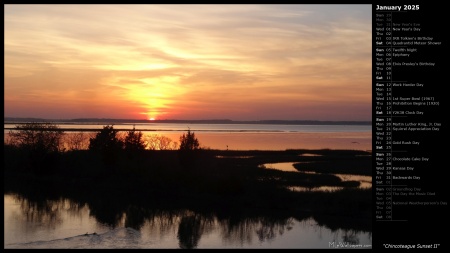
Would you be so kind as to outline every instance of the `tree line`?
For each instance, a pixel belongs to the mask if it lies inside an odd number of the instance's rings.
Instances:
[[[31,171],[37,174],[50,174],[57,170],[61,167],[60,162],[63,156],[67,159],[75,155],[82,159],[94,159],[90,166],[95,167],[95,161],[101,161],[100,167],[116,168],[120,167],[118,162],[126,158],[129,165],[147,155],[149,150],[178,150],[180,163],[185,167],[192,167],[195,163],[197,154],[196,150],[201,150],[200,145],[198,140],[194,133],[189,130],[180,136],[180,145],[169,138],[161,135],[152,135],[144,139],[144,134],[134,128],[129,131],[119,131],[115,129],[113,125],[106,125],[101,129],[93,133],[89,134],[82,132],[67,134],[57,125],[53,123],[45,122],[43,123],[29,123],[16,125],[14,129],[10,130],[5,139],[5,156],[9,156],[5,165],[10,169],[27,171]],[[79,156],[81,152],[85,155]]]
[[[78,132],[67,134],[56,124],[47,122],[41,123],[34,123],[29,123],[16,125],[14,129],[9,131],[8,135],[5,139],[5,144],[24,149],[35,150],[41,150],[49,152],[62,152],[66,151],[87,149],[92,151],[105,150],[126,150],[130,151],[145,150],[191,150],[200,149],[200,144],[194,133],[189,130],[180,137],[180,145],[168,137],[163,135],[154,134],[145,136],[141,131],[137,131],[133,126],[133,129],[124,133],[115,129],[113,125],[106,125],[98,131],[93,133]]]

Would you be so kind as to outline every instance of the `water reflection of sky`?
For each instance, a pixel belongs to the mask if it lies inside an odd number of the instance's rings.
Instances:
[[[90,215],[90,210],[86,205],[81,206],[75,205],[68,200],[48,202],[44,212],[26,200],[18,201],[11,195],[4,195],[5,211],[5,248],[177,248],[181,247],[210,248],[328,248],[330,242],[342,242],[349,241],[363,245],[370,245],[372,240],[370,232],[337,229],[333,231],[324,226],[319,226],[315,220],[311,217],[299,220],[295,218],[283,218],[257,217],[238,219],[218,218],[214,216],[206,216],[189,211],[181,211],[173,213],[163,212],[156,212],[143,220],[138,227],[131,227],[126,225],[133,225],[131,214],[123,215],[114,228],[110,225],[102,224]]]
[[[343,181],[356,181],[360,182],[359,188],[366,189],[372,187],[372,177],[370,176],[359,175],[347,174],[332,174],[339,177]],[[307,162],[281,162],[279,163],[269,163],[263,164],[264,167],[270,169],[275,169],[283,171],[290,172],[308,173],[315,174],[315,172],[311,171],[304,171],[300,172],[294,168],[293,164],[298,163],[309,163]],[[344,188],[342,187],[328,186],[312,187],[290,186],[289,189],[293,191],[334,191],[339,190]]]

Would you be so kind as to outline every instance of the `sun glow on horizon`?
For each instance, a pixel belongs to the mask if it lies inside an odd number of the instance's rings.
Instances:
[[[183,89],[178,88],[178,78],[169,76],[170,75],[151,78],[141,78],[130,75],[131,76],[123,76],[119,78],[116,77],[109,80],[109,85],[115,87],[119,87],[124,91],[122,96],[131,103],[136,104],[141,110],[140,114],[145,115],[147,119],[155,119],[159,118],[163,115],[171,114],[177,102],[180,95],[183,94]]]
[[[135,117],[149,120],[227,118],[238,120],[269,118],[331,120],[368,120],[372,118],[371,59],[371,5],[365,5],[263,5],[172,5],[95,5],[88,8],[84,5],[24,5],[5,5],[5,11],[4,114],[11,116],[37,116],[47,118],[72,117],[126,118]]]

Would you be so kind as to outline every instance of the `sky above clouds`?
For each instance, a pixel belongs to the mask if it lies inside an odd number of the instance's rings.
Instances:
[[[4,95],[5,117],[35,117],[59,119],[83,118],[168,119],[221,119],[244,120],[283,119],[292,120],[371,120],[371,5],[263,5],[230,4],[188,5],[164,4],[127,5],[6,4],[4,8]]]

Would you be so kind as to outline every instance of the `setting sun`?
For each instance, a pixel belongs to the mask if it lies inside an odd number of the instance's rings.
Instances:
[[[357,5],[342,9],[333,6],[301,5],[225,5],[221,6],[203,5],[192,6],[178,5],[125,5],[89,6],[89,12],[81,5],[6,5],[5,10],[5,97],[5,115],[13,117],[78,118],[201,119],[225,118],[235,120],[284,119],[345,120],[371,120],[371,95],[371,24],[370,5]],[[49,19],[61,21],[57,26]]]
[[[386,137],[373,135],[372,113],[373,50],[372,18],[376,12],[372,4],[343,5],[301,4],[66,4],[4,4],[4,169],[5,181],[4,206],[5,248],[270,248],[303,248],[372,247],[373,214],[372,201],[372,150],[379,149]],[[387,158],[375,158],[384,161],[382,169],[395,168]],[[393,147],[377,151],[394,156]],[[381,115],[391,124],[392,115]],[[383,113],[383,101],[375,103]],[[388,124],[376,122],[377,129]],[[385,95],[386,88],[375,88]],[[386,219],[388,212],[378,211]],[[391,134],[386,127],[382,135]],[[384,201],[381,208],[390,208]]]

